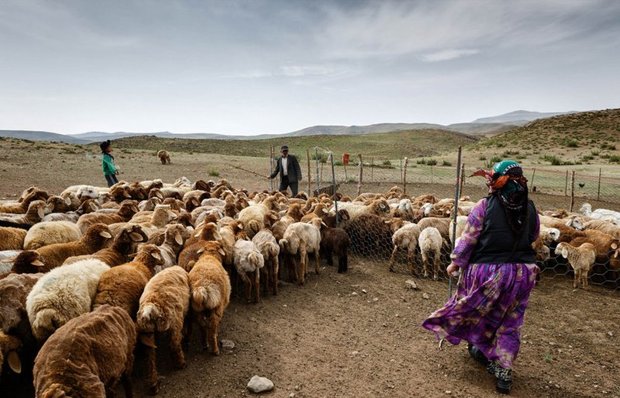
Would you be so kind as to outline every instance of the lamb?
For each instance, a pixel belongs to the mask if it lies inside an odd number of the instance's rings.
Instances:
[[[315,207],[313,211],[304,215],[301,219],[301,222],[307,222],[313,219],[314,218],[322,218],[329,213],[327,209],[328,206],[322,203],[318,203]]]
[[[204,252],[206,246],[206,242],[211,241],[221,241],[222,237],[218,231],[217,225],[213,223],[208,223],[193,237],[186,241],[184,247],[179,254],[178,266],[180,266],[189,272],[202,253]],[[192,239],[196,238],[196,240]]]
[[[260,302],[260,272],[264,265],[264,259],[261,253],[254,243],[251,241],[241,239],[236,242],[234,246],[234,263],[237,273],[241,278],[245,287],[246,301],[252,302],[252,291],[254,291],[254,303]]]
[[[171,224],[166,229],[164,243],[158,246],[163,259],[163,265],[157,267],[155,272],[160,272],[161,270],[177,264],[177,257],[183,247],[184,241],[188,237],[188,233],[185,227],[179,224]]]
[[[320,262],[320,257],[319,257],[321,237],[320,232],[321,219],[313,219],[310,224],[299,222],[291,224],[286,230],[283,237],[279,242],[280,247],[284,252],[299,258],[299,264],[295,264],[295,273],[297,280],[300,285],[304,285],[307,266],[308,254],[314,254],[315,262],[315,271],[317,275],[319,274]]]
[[[351,244],[351,240],[345,230],[341,228],[327,227],[323,226],[321,229],[321,233],[320,252],[327,260],[328,265],[333,265],[333,255],[338,256],[339,263],[338,268],[338,273],[345,273],[348,269],[348,251]]]
[[[77,224],[81,232],[85,233],[90,226],[97,223],[102,223],[107,225],[122,222],[126,222],[130,220],[134,214],[138,212],[138,209],[135,201],[131,200],[127,200],[122,202],[120,207],[116,213],[110,213],[96,212],[82,215],[78,220]]]
[[[82,237],[82,233],[75,223],[67,221],[52,221],[48,222],[41,222],[36,224],[30,229],[26,235],[23,246],[25,250],[35,250],[47,245],[58,243],[66,243],[76,241]]]
[[[41,221],[45,214],[47,206],[46,202],[39,200],[30,201],[27,212],[24,214],[14,214],[8,213],[4,214],[0,214],[0,226],[28,229],[33,225]]]
[[[271,210],[275,210],[275,197],[269,197],[261,203],[255,204],[245,208],[238,213],[238,218],[244,227],[246,234],[251,238],[265,226],[264,221],[266,216],[270,215]]]
[[[587,230],[578,232],[581,234],[569,242],[573,246],[577,247],[584,243],[590,243],[594,245],[598,261],[602,263],[609,261],[610,268],[614,270],[620,270],[620,240],[616,239],[612,236],[597,230]]]
[[[39,279],[28,296],[26,302],[26,307],[33,334],[40,341],[44,341],[57,329],[73,318],[90,311],[92,302],[96,293],[100,275],[111,267],[96,259],[89,259],[54,269]]]
[[[219,243],[209,241],[205,251],[189,273],[189,282],[191,290],[191,304],[194,316],[201,328],[201,337],[203,349],[210,348],[212,354],[219,355],[218,335],[220,322],[230,301],[231,287],[229,276],[221,264],[224,253]]]
[[[162,164],[163,165],[172,163],[171,162],[169,153],[165,150],[160,150],[156,153],[159,158]]]
[[[148,281],[140,298],[137,316],[137,324],[140,340],[148,349],[148,366],[147,381],[151,393],[156,394],[159,389],[159,381],[157,377],[155,343],[155,333],[170,332],[170,342],[173,361],[176,367],[180,369],[184,368],[186,364],[182,346],[184,320],[188,312],[190,301],[190,290],[188,273],[179,266],[172,266],[161,271]]]
[[[76,210],[79,206],[79,204],[73,208],[73,203],[71,198],[68,194],[66,197],[56,196],[58,195],[53,195],[48,197],[47,202],[50,207],[50,210],[54,212],[63,213]]]
[[[34,188],[28,192],[21,202],[9,203],[0,203],[0,213],[21,214],[27,213],[28,209],[30,208],[30,204],[34,201],[44,201],[48,199],[48,194],[44,191]]]
[[[163,263],[163,259],[157,247],[151,244],[142,246],[135,258],[131,262],[110,268],[101,275],[97,288],[97,292],[93,304],[93,309],[106,304],[124,308],[130,316],[135,319],[139,304],[140,297],[146,285],[155,273],[155,267]]]
[[[104,248],[92,254],[73,256],[66,259],[63,264],[69,264],[89,258],[97,259],[112,267],[125,263],[129,261],[129,257],[134,251],[134,246],[139,242],[145,242],[148,238],[139,225],[126,225],[114,239],[112,243],[111,247]]]
[[[392,237],[393,248],[389,263],[389,268],[390,272],[394,272],[395,258],[398,250],[402,248],[407,250],[407,257],[409,269],[413,276],[414,273],[414,256],[420,234],[421,233],[419,225],[409,222],[405,222],[403,226],[396,230]]]
[[[585,289],[588,285],[588,275],[590,270],[596,259],[596,252],[594,246],[590,243],[584,243],[577,247],[563,242],[558,244],[555,250],[556,255],[561,254],[562,257],[566,258],[571,266],[574,270],[574,278],[573,287],[577,289],[579,282]]]
[[[443,244],[443,239],[441,234],[437,228],[433,227],[428,227],[420,231],[419,238],[418,237],[423,263],[424,277],[428,277],[428,270],[431,256],[433,259],[433,279],[438,281],[438,275],[440,267],[441,251]]]
[[[32,334],[26,311],[26,298],[34,285],[43,274],[38,274],[21,275],[11,274],[0,281],[0,316],[0,372],[6,356],[10,369],[16,373],[22,373],[22,363],[30,364],[34,360],[37,346]]]
[[[593,210],[591,204],[587,203],[584,203],[580,210],[584,215],[593,219],[605,220],[609,220],[617,225],[620,225],[620,212],[612,210],[604,209],[601,208]]]
[[[34,368],[34,384],[37,397],[90,397],[104,398],[111,395],[116,384],[122,377],[126,397],[132,397],[131,374],[133,369],[134,357],[133,353],[136,342],[136,329],[132,320],[122,309],[110,306],[102,306],[96,310],[73,319],[57,330],[43,346],[35,361]]]
[[[19,228],[7,227],[0,227],[0,250],[20,250],[24,248],[24,241],[27,235],[27,231],[23,229]]]
[[[352,202],[338,202],[338,208],[347,210],[351,221],[363,214],[387,215],[390,211],[390,207],[385,199],[376,199],[366,205]]]
[[[336,214],[328,214],[323,217],[322,218],[323,223],[329,227],[334,228],[338,227],[336,220]],[[346,222],[350,220],[349,212],[345,209],[339,209],[338,212],[338,223],[342,223],[346,225]]]
[[[91,226],[84,236],[78,241],[66,243],[59,243],[46,246],[40,248],[35,251],[24,251],[17,256],[13,269],[15,273],[27,273],[46,272],[63,264],[68,257],[95,253],[104,247],[112,237],[107,226],[103,224],[96,224]]]
[[[432,227],[436,228],[440,232],[443,239],[449,240],[451,237],[451,231],[450,227],[451,219],[444,217],[424,217],[417,222],[417,224],[420,228],[422,230],[428,227]],[[457,233],[457,237],[459,236]]]
[[[266,265],[260,270],[266,273],[266,283],[267,289],[274,295],[278,294],[279,257],[280,248],[273,234],[269,229],[261,229],[252,239],[252,241],[260,252]]]

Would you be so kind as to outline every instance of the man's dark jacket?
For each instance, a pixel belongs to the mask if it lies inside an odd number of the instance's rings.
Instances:
[[[295,156],[289,154],[287,157],[287,168],[288,180],[291,184],[299,181],[302,179],[302,174],[300,166]],[[277,159],[276,168],[270,177],[273,178],[280,173],[280,180],[283,176],[282,169],[282,157]]]

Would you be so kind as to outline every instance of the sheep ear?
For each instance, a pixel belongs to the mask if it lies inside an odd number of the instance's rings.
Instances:
[[[196,253],[199,255],[202,255],[200,254],[204,253],[205,249],[204,248],[200,248]]]
[[[564,258],[567,258],[568,256],[568,249],[566,247],[562,247],[561,253]]]
[[[112,238],[112,235],[107,231],[101,231],[99,234],[100,236],[108,239]]]
[[[226,254],[225,251],[221,248],[219,248],[218,251],[218,253],[222,255],[223,256],[227,255]]]
[[[175,242],[180,245],[184,244],[183,243],[183,239],[180,233],[178,231],[175,235]]]
[[[11,370],[17,374],[21,374],[22,370],[22,366],[21,361],[16,351],[10,351],[8,354],[8,363]]]
[[[200,232],[199,232],[195,234],[194,237],[199,238],[200,236]]]
[[[214,232],[213,236],[215,239],[216,240],[221,240],[222,238],[219,232],[215,231],[217,232]]]
[[[71,205],[71,199],[70,197],[66,197],[64,200],[64,201],[67,206]]]
[[[160,253],[158,252],[152,252],[151,255],[153,258],[159,261],[162,261],[163,259]]]
[[[618,249],[618,244],[616,242],[612,242],[611,247],[612,250],[614,250]]]
[[[147,334],[141,334],[139,338],[140,342],[144,345],[148,347],[153,349],[157,348],[155,341],[154,333],[151,333]]]
[[[45,217],[45,209],[41,207],[39,207],[37,211],[39,218],[41,218]]]
[[[144,240],[142,236],[142,235],[138,234],[140,233],[135,232],[131,232],[130,235],[131,239],[135,242],[141,242]]]
[[[38,267],[44,267],[45,265],[42,261],[37,259],[38,260],[35,260],[30,264]]]
[[[178,218],[176,214],[174,212],[170,211],[169,214],[172,220],[174,220]]]

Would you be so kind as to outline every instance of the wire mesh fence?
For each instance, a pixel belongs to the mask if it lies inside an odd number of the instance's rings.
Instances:
[[[469,178],[477,168],[459,164],[458,158],[438,162],[431,159],[391,159],[371,156],[342,154],[338,156],[323,148],[317,147],[307,151],[303,167],[308,177],[303,188],[315,196],[324,193],[332,196],[336,191],[343,200],[357,201],[364,204],[340,202],[339,207],[355,214],[351,219],[342,221],[339,226],[345,229],[351,240],[350,254],[389,267],[391,271],[447,279],[445,270],[450,261],[452,242],[450,235],[450,221],[454,214],[455,193],[473,193],[474,200],[486,195],[487,189],[483,178]],[[581,203],[589,199],[620,204],[620,167],[594,171],[532,168],[526,171],[532,193],[554,195],[566,209],[577,211],[575,197]],[[589,283],[620,290],[620,234],[612,236],[606,247],[598,248],[596,259],[589,272]],[[571,286],[574,273],[572,266],[556,250],[559,241],[549,240],[538,255],[542,278],[567,278],[567,287]],[[415,240],[397,236],[403,235],[397,219],[413,222],[419,226]],[[427,239],[417,239],[426,228],[437,229],[441,244],[428,248]],[[576,245],[588,236],[588,231],[575,231],[574,236],[582,238],[573,242],[564,237],[558,239]],[[464,206],[458,211],[466,214],[473,204],[465,198]],[[384,210],[377,208],[383,202]]]

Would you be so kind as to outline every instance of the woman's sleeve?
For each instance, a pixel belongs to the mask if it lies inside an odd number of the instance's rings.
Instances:
[[[486,212],[486,199],[482,199],[472,210],[468,217],[465,228],[461,236],[458,240],[457,244],[451,255],[452,262],[461,268],[465,267],[469,264],[469,260],[478,241],[478,239],[482,230],[484,221],[484,216]]]

